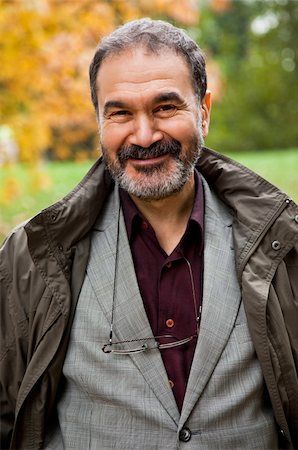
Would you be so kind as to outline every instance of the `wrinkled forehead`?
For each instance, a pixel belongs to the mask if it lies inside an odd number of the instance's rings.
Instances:
[[[148,72],[152,71],[153,76],[153,70],[163,72],[174,68],[181,71],[186,79],[185,81],[189,81],[192,84],[195,92],[195,87],[190,67],[184,55],[174,49],[163,46],[153,50],[151,48],[144,45],[139,45],[111,52],[106,55],[102,62],[97,74],[97,90],[100,90],[100,84],[101,74],[104,72],[110,72],[111,77],[113,75],[112,71],[122,71],[126,73],[130,70],[132,75],[136,80],[141,72]]]

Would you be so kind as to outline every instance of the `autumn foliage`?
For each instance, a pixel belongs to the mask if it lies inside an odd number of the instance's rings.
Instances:
[[[15,0],[3,1],[0,6],[0,44],[1,60],[0,83],[0,102],[1,106],[0,125],[10,126],[19,150],[20,159],[24,161],[38,161],[45,153],[56,159],[79,159],[96,156],[98,150],[96,122],[89,95],[88,67],[99,39],[125,21],[144,16],[168,19],[185,27],[195,25],[199,18],[198,2],[193,0],[108,0]]]

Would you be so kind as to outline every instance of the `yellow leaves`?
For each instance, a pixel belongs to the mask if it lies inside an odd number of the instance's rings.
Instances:
[[[140,0],[139,5],[139,7],[136,1],[128,0],[114,0],[113,3],[115,14],[115,19],[116,23],[123,23],[140,17],[142,7],[142,3]]]
[[[12,0],[1,4],[0,25],[0,43],[1,59],[0,82],[0,124],[7,123],[13,130],[22,161],[36,161],[49,149],[60,158],[69,158],[81,151],[91,153],[97,149],[97,126],[89,95],[89,84],[88,69],[95,47],[102,36],[110,32],[123,22],[144,16],[169,18],[183,25],[193,25],[198,19],[197,0],[67,0]]]
[[[189,26],[196,24],[198,20],[199,15],[198,4],[198,0],[178,0],[180,1],[172,0],[156,0],[152,3],[155,3],[155,7],[161,14],[165,14],[179,23]],[[150,1],[144,0],[145,3],[149,3]]]
[[[27,168],[25,177],[18,178],[15,174],[15,165],[10,165],[8,164],[1,167],[1,173],[6,173],[0,183],[0,205],[6,206],[16,201],[24,196],[25,194],[32,195],[38,191],[44,191],[49,189],[52,185],[52,180],[43,170],[39,164],[28,165]]]
[[[140,0],[136,1],[128,0],[114,0],[114,4],[118,14],[121,18],[120,22],[122,23],[126,21],[146,16],[155,17],[159,17],[163,16],[173,20],[184,25],[192,25],[196,23],[198,18],[198,4],[197,0]]]
[[[21,184],[18,180],[12,177],[7,177],[2,184],[0,191],[0,204],[7,205],[9,204],[19,197],[22,193]]]
[[[65,145],[66,144],[61,144],[63,145],[57,145],[57,147],[55,150],[55,155],[57,159],[61,160],[65,160],[70,159],[71,156],[70,147]]]
[[[21,160],[29,162],[35,162],[39,161],[42,153],[48,146],[51,140],[50,131],[47,125],[43,122],[42,117],[40,117],[36,114],[32,114],[29,119],[25,116],[17,117],[14,123],[15,138],[18,144],[19,150],[19,155]]]
[[[112,32],[116,25],[115,18],[115,13],[113,9],[112,5],[106,2],[96,2],[92,8],[92,14],[90,14],[88,7],[81,13],[80,18],[80,23],[82,24],[82,28],[81,32],[84,37],[84,42],[88,43],[88,45],[93,46],[98,42],[100,37],[109,33]]]

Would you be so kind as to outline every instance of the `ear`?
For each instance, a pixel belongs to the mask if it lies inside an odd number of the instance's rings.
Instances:
[[[211,93],[208,89],[201,103],[201,107],[202,127],[202,133],[204,138],[207,137],[209,129],[211,110]]]

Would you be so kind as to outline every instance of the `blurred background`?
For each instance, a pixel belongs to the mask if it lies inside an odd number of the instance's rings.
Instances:
[[[294,0],[0,0],[0,241],[16,225],[63,196],[77,183],[99,155],[98,133],[96,120],[89,94],[88,67],[99,39],[126,21],[145,16],[164,19],[184,28],[200,45],[207,57],[208,85],[213,94],[212,120],[207,145],[244,163],[298,200],[298,113],[297,64],[298,42],[298,1]]]

